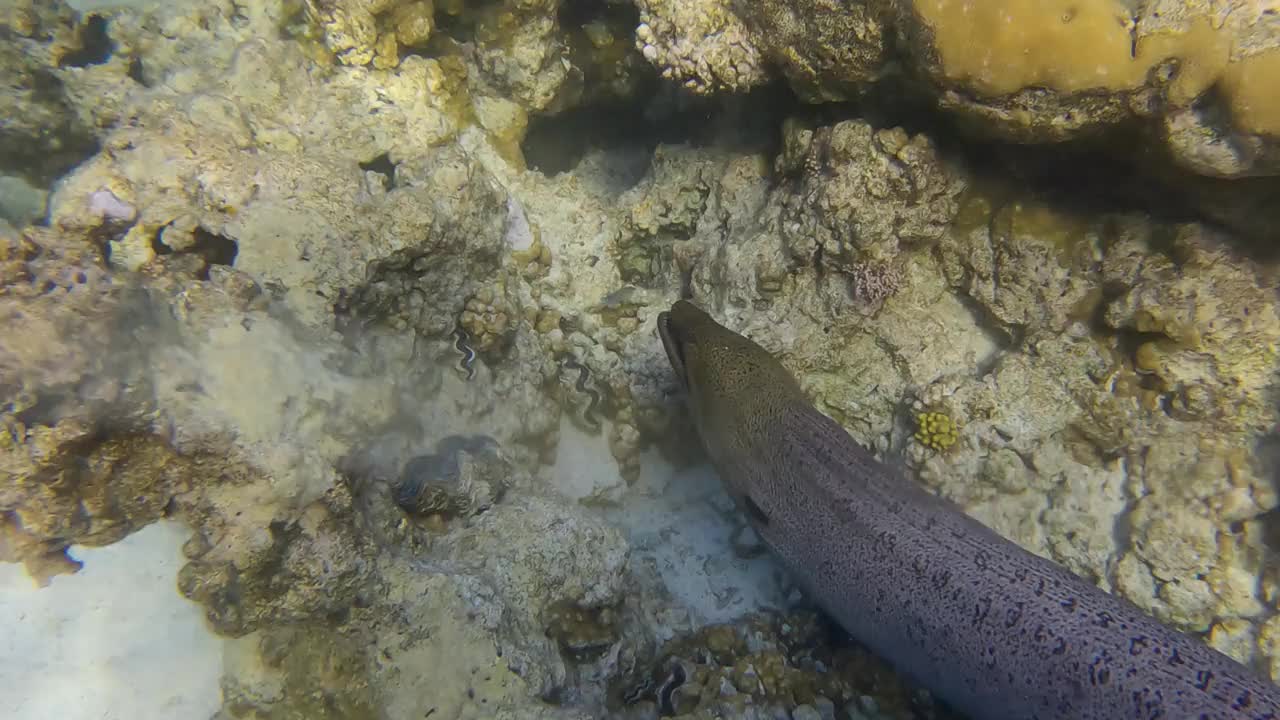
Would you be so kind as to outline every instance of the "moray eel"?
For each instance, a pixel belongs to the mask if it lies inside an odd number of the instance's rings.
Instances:
[[[1210,719],[1230,718],[1275,719],[1280,711],[1280,688],[1197,639],[1166,627],[1136,607],[1011,542],[876,458],[834,421],[814,408],[786,369],[762,347],[722,326],[693,304],[682,300],[658,317],[658,329],[670,363],[687,394],[687,404],[706,451],[724,485],[762,539],[814,601],[862,643],[957,710],[979,720]]]

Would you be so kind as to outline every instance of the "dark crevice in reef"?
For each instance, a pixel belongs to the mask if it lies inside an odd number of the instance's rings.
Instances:
[[[366,172],[370,171],[386,176],[388,186],[394,187],[395,182],[396,164],[390,160],[389,153],[383,153],[367,161],[359,163],[359,167]]]
[[[133,57],[130,61],[127,70],[127,76],[135,82],[144,87],[149,88],[154,84],[147,78],[145,68],[141,58],[137,57]]]
[[[170,225],[166,225],[156,230],[152,235],[150,245],[153,252],[158,256],[171,254],[175,251],[162,241],[162,237],[163,231]]]
[[[614,27],[634,28],[639,23],[639,11],[632,3],[602,3],[597,0],[563,0],[558,10],[557,16],[561,27],[579,27],[594,21],[603,21]]]
[[[648,155],[660,144],[684,144],[696,147],[716,146],[728,149],[762,151],[771,155],[777,152],[780,139],[777,129],[790,108],[794,108],[794,96],[781,85],[765,87],[745,95],[706,97],[692,95],[673,85],[656,82],[648,90],[630,98],[579,106],[553,116],[532,116],[522,147],[525,159],[530,168],[549,176],[572,170],[591,150],[616,151],[641,151]]]
[[[620,101],[609,103],[575,108],[554,116],[535,116],[531,118],[522,145],[522,151],[528,167],[550,177],[571,170],[578,165],[584,155],[594,148],[644,147],[646,151],[651,151],[658,141],[652,137],[656,129],[645,119],[642,107],[633,102]]]
[[[63,83],[54,73],[45,69],[38,69],[31,73],[29,85],[32,99],[39,103],[64,104]]]
[[[210,266],[215,265],[233,266],[238,253],[238,245],[234,240],[197,227],[194,233],[197,242],[191,251],[201,256],[205,262],[205,266],[198,275],[201,279],[208,279]]]
[[[14,420],[27,426],[54,425],[67,415],[66,411],[69,401],[66,393],[44,392],[37,395],[36,401],[32,404],[13,413]]]
[[[197,274],[198,279],[209,280],[209,269],[214,265],[233,266],[238,254],[238,245],[235,240],[209,231],[198,226],[193,232],[195,240],[193,246],[180,252],[198,255],[203,261],[203,265]],[[161,238],[162,228],[153,235],[151,241],[152,250],[159,256],[174,254],[175,250],[164,243]]]
[[[468,0],[468,2],[456,3],[441,2],[436,4],[434,13],[435,31],[432,35],[446,37],[457,43],[464,44],[472,42],[474,38],[476,27],[484,15],[500,4],[497,0]]]
[[[1002,184],[1051,199],[1056,207],[1085,214],[1141,211],[1160,222],[1212,221],[1194,210],[1195,204],[1186,190],[1173,181],[1165,180],[1168,174],[1144,169],[1128,149],[1142,142],[1130,128],[1122,128],[1107,138],[1088,138],[1056,144],[1026,145],[975,141],[953,132],[935,135],[944,153],[957,160],[972,173]]]
[[[785,109],[795,104],[794,96],[781,82],[743,95],[724,93],[709,97],[692,94],[677,83],[662,79],[657,70],[635,49],[634,30],[641,20],[638,9],[633,3],[603,3],[596,0],[564,0],[558,8],[557,21],[566,41],[570,62],[583,72],[579,89],[565,91],[580,98],[569,101],[567,110],[557,107],[531,116],[522,149],[528,167],[549,176],[574,169],[588,152],[603,151],[620,167],[639,165],[638,172],[630,179],[638,181],[648,168],[648,158],[659,144],[700,147],[714,145],[728,150],[771,151],[777,144],[777,129]]]
[[[558,9],[557,24],[566,42],[569,62],[582,73],[580,87],[568,89],[570,96],[576,95],[587,104],[609,98],[618,99],[651,93],[657,81],[657,71],[641,54],[635,45],[634,32],[640,21],[639,9],[633,3],[601,3],[596,0],[565,0]]]
[[[115,49],[115,44],[111,39],[108,32],[108,21],[103,17],[96,15],[90,15],[80,27],[78,32],[80,48],[65,55],[59,60],[59,67],[85,67],[91,65],[97,65],[107,63]]]

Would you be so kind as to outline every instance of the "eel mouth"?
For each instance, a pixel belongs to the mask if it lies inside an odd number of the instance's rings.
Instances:
[[[682,387],[688,391],[688,382],[684,357],[683,344],[678,332],[672,325],[670,312],[660,312],[657,319],[657,328],[670,364]]]

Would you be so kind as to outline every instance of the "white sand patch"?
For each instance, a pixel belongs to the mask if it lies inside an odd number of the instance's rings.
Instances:
[[[180,550],[190,531],[177,522],[156,522],[112,546],[97,548],[72,547],[72,555],[85,563],[77,574],[55,576],[48,587],[39,589],[20,565],[0,564],[0,694],[5,698],[3,715],[10,720],[203,720],[215,714],[221,705],[222,641],[206,628],[202,607],[183,598],[176,589],[176,574],[184,562]]]

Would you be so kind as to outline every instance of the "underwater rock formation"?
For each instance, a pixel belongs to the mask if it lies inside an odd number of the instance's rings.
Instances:
[[[902,128],[876,130],[864,122],[848,121],[815,130],[790,124],[783,139],[786,151],[779,161],[782,172],[796,179],[793,191],[785,196],[780,225],[786,246],[794,262],[813,265],[818,271],[831,271],[848,277],[852,297],[875,306],[893,292],[897,282],[895,269],[885,267],[907,251],[927,248],[943,237],[958,209],[958,199],[965,182],[947,169],[925,136],[909,137]]]
[[[109,43],[101,17],[78,18],[64,3],[20,0],[0,9],[0,29],[6,36],[0,43],[0,114],[0,172],[22,175],[38,186],[44,186],[95,151],[95,129],[77,109],[74,97],[65,84],[60,68],[75,68],[105,62]]]
[[[1109,328],[1138,335],[1133,357],[1135,370],[1154,380],[1152,389],[1164,396],[1173,417],[1216,422],[1229,431],[1268,431],[1274,410],[1265,393],[1277,360],[1280,324],[1274,301],[1274,288],[1266,270],[1233,255],[1224,237],[1195,226],[1175,227],[1165,255],[1140,257],[1134,253],[1133,239],[1116,245],[1103,262],[1104,283],[1118,289],[1101,314]]]
[[[0,317],[25,343],[0,343],[0,469],[15,479],[0,489],[0,559],[25,561],[35,577],[69,569],[69,544],[110,542],[162,516],[193,527],[179,586],[233,642],[223,686],[232,717],[344,717],[384,709],[390,716],[605,717],[606,691],[652,675],[647,696],[613,716],[653,717],[675,656],[687,675],[675,697],[681,713],[788,711],[792,717],[905,717],[910,694],[882,667],[836,659],[836,642],[795,617],[703,630],[671,593],[673,569],[637,561],[633,545],[596,505],[623,517],[635,507],[649,448],[681,460],[698,456],[652,322],[682,294],[778,355],[824,412],[1000,532],[1245,660],[1280,669],[1279,574],[1270,558],[1273,471],[1256,447],[1275,428],[1276,267],[1206,225],[1084,208],[1026,187],[997,188],[923,124],[897,128],[843,106],[817,111],[681,95],[750,90],[780,72],[806,101],[858,99],[902,60],[942,103],[1007,138],[1050,141],[1146,117],[1185,162],[1210,176],[1274,173],[1273,140],[1250,82],[1269,36],[1239,5],[1216,31],[1164,10],[1135,24],[1141,62],[1155,71],[1125,86],[1086,92],[1076,64],[1055,78],[1040,57],[990,67],[957,51],[937,3],[636,2],[287,0],[245,4],[173,3],[78,18],[58,4],[14,6],[40,21],[0,43],[19,85],[49,75],[54,94],[10,93],[13,142],[56,155],[34,131],[52,126],[101,148],[51,188],[49,226],[0,231]],[[1079,5],[1074,19],[1014,17],[1064,58],[1080,59],[1078,31],[1121,43],[1101,2]],[[539,171],[535,132],[577,108],[589,118],[564,169]],[[652,136],[600,140],[589,127],[601,98],[624,99],[626,114],[671,118]],[[614,465],[584,468],[575,487],[553,469],[565,443],[594,443]],[[57,67],[89,28],[113,45],[103,62]],[[988,38],[991,53],[1021,49],[1022,35]],[[45,184],[63,168],[28,165],[20,171]],[[447,438],[485,436],[472,450]]]
[[[306,16],[329,53],[344,65],[392,69],[410,55],[435,55],[466,58],[478,94],[500,98],[530,112],[560,112],[584,102],[629,94],[636,86],[644,60],[632,46],[630,16],[624,3],[581,4],[557,0],[504,0],[497,2],[472,3],[450,0],[306,0]]]
[[[697,92],[740,91],[762,84],[768,76],[762,55],[750,39],[750,30],[735,13],[732,3],[722,0],[699,3],[674,2],[667,0],[639,0],[640,24],[636,31],[636,42],[644,57],[660,69],[664,78],[680,82],[684,87]]]
[[[25,562],[36,578],[76,567],[62,552],[72,543],[107,544],[162,516],[171,497],[192,477],[190,463],[177,457],[165,443],[147,436],[147,382],[132,333],[150,320],[147,306],[138,302],[130,283],[113,278],[94,245],[32,228],[27,235],[7,234],[0,238],[0,316],[12,341],[0,344],[0,387],[4,400],[1,467],[7,480],[0,490],[0,510],[5,528],[4,559]]]
[[[1062,333],[1072,321],[1086,319],[1091,301],[1096,304],[1102,281],[1095,271],[1106,229],[1101,222],[1092,225],[1073,215],[1061,213],[1042,203],[1015,201],[993,207],[992,198],[971,193],[940,248],[948,280],[983,307],[1005,332],[1012,334]]]
[[[1198,173],[1222,178],[1280,174],[1280,108],[1266,88],[1280,66],[1280,23],[1271,2],[1260,0],[1221,8],[1213,3],[1176,0],[1135,4],[1113,0],[1049,3],[1015,0],[977,3],[930,0],[888,0],[850,5],[812,0],[776,0],[738,5],[709,0],[690,4],[641,0],[642,25],[637,34],[637,47],[662,71],[696,91],[741,90],[767,81],[768,73],[757,68],[769,59],[802,96],[815,101],[853,99],[901,64],[909,75],[899,82],[927,87],[939,104],[969,121],[975,129],[1021,142],[1055,142],[1140,119],[1179,164]],[[729,52],[702,52],[697,40],[713,31]],[[899,40],[886,48],[886,36]]]
[[[311,20],[321,28],[326,48],[342,63],[348,65],[363,65],[370,64],[379,69],[395,68],[400,62],[401,53],[425,44],[434,30],[434,6],[431,0],[410,0],[406,2],[391,0],[361,0],[342,2],[308,0],[304,5]]]

